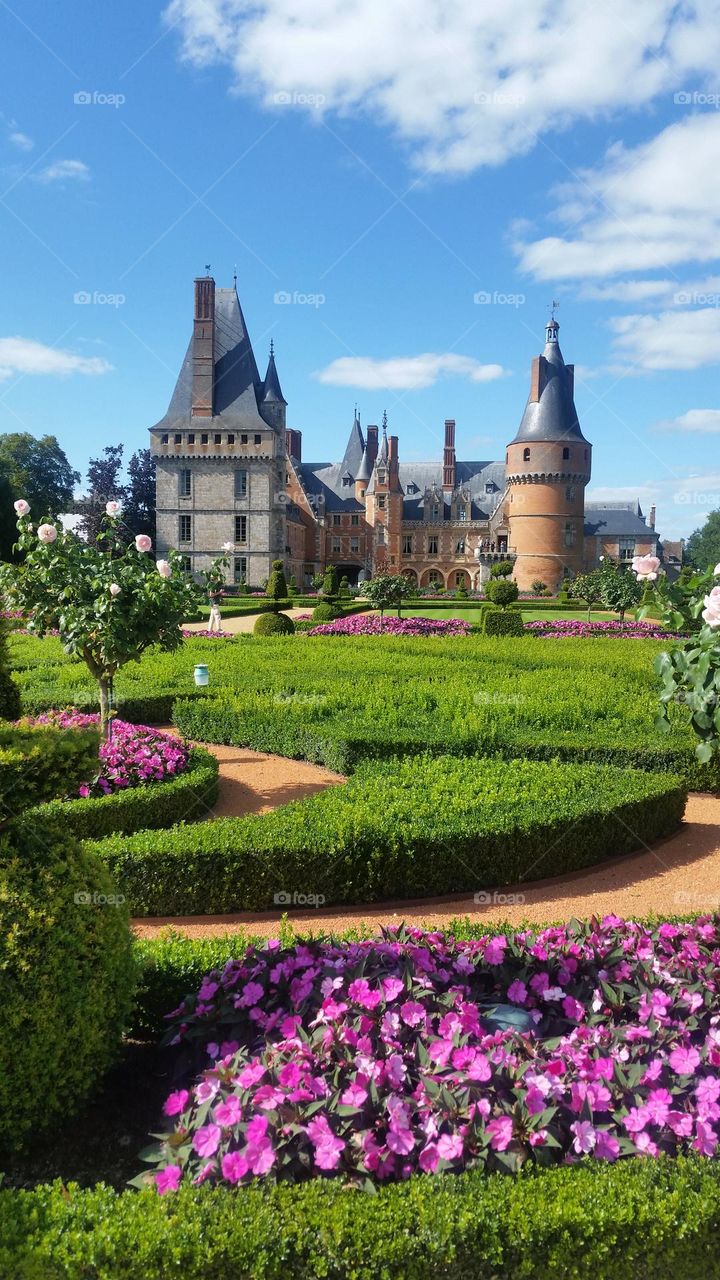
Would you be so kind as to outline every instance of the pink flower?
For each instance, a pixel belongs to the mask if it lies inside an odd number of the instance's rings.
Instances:
[[[697,1049],[678,1046],[672,1052],[669,1057],[669,1065],[676,1074],[681,1075],[690,1075],[694,1073],[699,1065],[701,1060],[701,1056]]]
[[[349,999],[358,1004],[364,1008],[371,1009],[377,1006],[380,1002],[382,998],[380,991],[372,991],[366,979],[357,979],[350,984],[348,991]]]
[[[617,1138],[605,1130],[596,1130],[596,1142],[593,1152],[594,1158],[612,1161],[617,1160],[620,1150],[620,1144]]]
[[[19,499],[14,502],[14,509],[19,517],[24,517],[29,513],[30,507],[25,499]]]
[[[659,1088],[649,1092],[646,1102],[645,1107],[653,1124],[661,1125],[665,1124],[672,1104],[672,1096],[668,1090],[663,1088]]]
[[[163,1195],[178,1188],[182,1175],[181,1167],[177,1165],[170,1165],[155,1173],[155,1182],[158,1193]]]
[[[163,1107],[163,1111],[166,1116],[173,1116],[181,1113],[186,1109],[190,1096],[189,1092],[184,1089],[173,1092],[169,1095]]]
[[[105,510],[107,515],[113,517],[117,515],[120,510],[120,503],[117,501],[109,501],[106,503]]]
[[[570,1125],[571,1132],[575,1135],[573,1143],[574,1150],[579,1154],[583,1154],[591,1152],[595,1147],[597,1139],[596,1131],[593,1125],[588,1121],[576,1121]]]
[[[251,981],[244,986],[239,1002],[239,1007],[250,1007],[258,1004],[264,993],[263,987],[259,983]]]
[[[356,1081],[350,1084],[340,1097],[341,1104],[354,1107],[362,1107],[368,1096],[368,1090]]]
[[[221,1165],[221,1170],[223,1178],[231,1184],[235,1184],[241,1180],[247,1173],[250,1167],[246,1156],[237,1151],[226,1153],[222,1158]]]
[[[112,597],[117,597],[121,592],[121,587],[116,583],[114,582],[109,585],[109,592]]]
[[[643,1106],[630,1108],[627,1115],[623,1120],[624,1127],[631,1134],[637,1134],[643,1131],[651,1118],[647,1108]]]
[[[37,531],[39,541],[45,544],[51,544],[57,539],[58,533],[57,528],[53,525],[48,523],[42,523],[39,527]]]
[[[193,1140],[192,1145],[197,1154],[204,1158],[208,1158],[214,1155],[218,1147],[221,1136],[221,1131],[218,1125],[212,1123],[202,1127],[196,1131]]]
[[[241,1116],[241,1106],[239,1098],[235,1095],[230,1095],[226,1100],[215,1107],[213,1114],[214,1121],[223,1127],[231,1127],[239,1123]]]
[[[463,1139],[461,1135],[457,1134],[442,1134],[438,1140],[437,1145],[438,1156],[442,1159],[448,1161],[461,1158],[463,1151]]]
[[[632,569],[636,574],[639,580],[655,580],[660,566],[660,558],[650,555],[645,556],[634,556],[632,563]]]
[[[135,537],[135,546],[138,552],[145,553],[150,551],[152,546],[152,541],[148,535],[140,534]]]
[[[671,1110],[668,1114],[667,1119],[667,1123],[669,1127],[677,1137],[688,1137],[692,1134],[693,1123],[692,1116],[688,1113],[682,1112],[678,1110]]]
[[[423,1005],[418,1002],[409,1000],[403,1003],[400,1009],[400,1015],[403,1021],[410,1027],[416,1027],[425,1017],[425,1011]]]
[[[389,977],[382,980],[383,993],[387,1002],[392,1002],[400,994],[405,990],[405,983],[401,980],[393,977]]]
[[[430,1173],[435,1173],[440,1158],[437,1145],[434,1143],[429,1143],[420,1153],[418,1159],[418,1163],[423,1172]]]
[[[699,1118],[696,1122],[696,1135],[692,1144],[693,1148],[703,1155],[710,1156],[714,1155],[718,1140],[715,1130],[708,1124]]]
[[[503,962],[505,951],[507,947],[507,938],[503,935],[499,935],[491,939],[484,950],[484,958],[487,963],[492,966],[498,965]]]
[[[485,1130],[491,1135],[491,1146],[494,1150],[503,1151],[507,1148],[512,1140],[513,1134],[513,1122],[511,1116],[501,1116],[495,1118],[488,1123]]]
[[[507,992],[508,999],[513,1003],[524,1004],[527,998],[527,988],[522,981],[516,979],[509,986]]]
[[[387,1145],[395,1153],[400,1155],[409,1154],[415,1146],[415,1140],[410,1129],[406,1128],[392,1128],[388,1131],[387,1140]]]
[[[294,1088],[300,1081],[302,1074],[300,1067],[297,1062],[290,1062],[281,1068],[278,1078],[281,1085],[287,1088]]]
[[[156,563],[157,570],[161,577],[167,579],[172,576],[172,567],[169,561],[165,560],[158,560]]]
[[[582,1022],[584,1018],[585,1012],[582,1004],[572,997],[566,996],[562,1003],[563,1010],[567,1018],[577,1022]]]

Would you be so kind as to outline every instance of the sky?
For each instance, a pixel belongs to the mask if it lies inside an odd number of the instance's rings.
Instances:
[[[456,419],[458,458],[498,460],[517,429],[527,397],[530,361],[542,348],[545,324],[555,299],[564,359],[576,365],[576,402],[583,431],[595,446],[589,499],[656,503],[661,536],[686,537],[720,501],[720,0],[689,1],[502,0],[252,0],[124,0],[123,5],[0,0],[0,44],[5,54],[0,99],[0,227],[3,279],[0,303],[0,430],[55,434],[79,471],[106,445],[123,441],[128,454],[148,443],[147,429],[164,414],[192,327],[192,279],[210,267],[219,287],[236,283],[262,374],[272,337],[291,427],[302,431],[304,459],[329,462],[341,456],[357,403],[363,424],[379,422],[385,409],[403,461],[440,457],[444,418]]]

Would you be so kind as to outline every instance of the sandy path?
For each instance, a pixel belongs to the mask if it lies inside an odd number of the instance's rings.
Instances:
[[[568,876],[537,881],[484,895],[489,900],[478,903],[467,893],[440,898],[287,912],[293,925],[299,932],[366,928],[370,932],[401,920],[437,927],[447,924],[453,917],[467,916],[476,921],[545,922],[613,912],[621,916],[657,914],[688,914],[720,909],[720,797],[693,794],[689,799],[682,828],[676,835],[644,850]],[[342,777],[318,766],[234,747],[207,745],[220,761],[221,787],[214,817],[264,812],[343,781]],[[265,937],[277,936],[281,909],[270,912],[137,920],[133,923],[138,936],[153,937],[169,924],[188,936],[219,936],[240,929]]]
[[[233,634],[252,633],[256,621],[259,614],[254,614],[246,616],[228,617],[222,618],[222,630]],[[194,623],[183,623],[183,630],[203,631],[208,629],[208,617],[204,616],[202,621]],[[293,620],[301,616],[306,616],[312,611],[308,608],[289,608],[289,609],[280,610]]]

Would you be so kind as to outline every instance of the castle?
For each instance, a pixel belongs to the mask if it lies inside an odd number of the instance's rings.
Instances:
[[[494,561],[512,560],[514,578],[523,591],[539,580],[552,590],[608,555],[622,561],[637,555],[662,553],[652,507],[647,521],[638,504],[597,505],[585,503],[593,450],[581,431],[574,402],[574,368],[563,361],[555,318],[546,325],[544,351],[532,361],[529,397],[517,432],[508,445],[504,461],[459,461],[455,449],[455,420],[445,420],[443,458],[436,463],[400,463],[398,437],[387,433],[387,418],[363,431],[356,412],[341,462],[303,462],[301,431],[286,428],[287,403],[281,390],[272,343],[265,377],[261,379],[235,287],[221,290],[208,275],[195,280],[193,332],[166,415],[149,430],[156,464],[157,550],[163,556],[171,547],[182,553],[187,570],[197,575],[232,543],[230,580],[257,586],[268,576],[272,561],[280,558],[301,589],[331,563],[354,584],[380,572],[403,573],[420,586],[479,588],[488,578]]]

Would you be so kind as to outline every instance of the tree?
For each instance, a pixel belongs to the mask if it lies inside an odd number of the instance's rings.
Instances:
[[[720,509],[710,512],[704,525],[692,533],[688,539],[685,549],[685,557],[697,571],[702,572],[720,562]]]
[[[531,587],[532,594],[537,597],[543,596],[547,590],[547,585],[541,580],[537,579],[532,582]]]
[[[641,595],[641,587],[635,575],[623,566],[606,557],[598,572],[600,576],[602,601],[608,609],[618,613],[623,624],[626,610],[639,603]]]
[[[80,481],[80,474],[72,468],[56,437],[48,435],[38,439],[28,433],[9,433],[0,436],[0,469],[4,472],[15,496],[27,500],[38,517],[57,516],[69,510],[74,500],[74,488]]]
[[[128,482],[125,487],[123,518],[126,525],[135,535],[139,533],[145,534],[155,541],[156,533],[156,464],[149,448],[136,450],[127,465]]]
[[[493,603],[504,609],[511,603],[517,600],[519,595],[519,589],[516,583],[501,577],[490,580],[487,585],[486,592],[487,598]]]
[[[365,594],[372,607],[379,609],[382,620],[386,608],[397,607],[397,616],[401,617],[401,607],[408,588],[407,578],[400,574],[379,574],[366,583]]]
[[[514,568],[514,562],[509,560],[496,562],[492,566],[490,572],[492,578],[506,578],[511,576]]]
[[[603,602],[603,577],[601,569],[595,569],[588,573],[577,575],[573,582],[573,595],[587,604],[587,616],[589,622],[592,607]]]
[[[336,599],[339,591],[337,568],[333,565],[327,565],[322,584],[322,593],[324,598],[329,599]]]
[[[16,531],[13,516],[12,505],[15,495],[9,480],[4,472],[0,469],[0,561],[8,561],[12,559],[12,548],[16,538]]]
[[[129,545],[124,541],[118,516],[108,515],[103,524],[100,543],[86,543],[75,534],[46,521],[37,527],[28,519],[29,509],[25,502],[18,513],[19,545],[24,557],[20,565],[0,567],[0,583],[11,607],[19,608],[29,615],[28,628],[40,636],[57,629],[66,652],[82,658],[98,685],[102,739],[109,737],[113,681],[120,666],[137,659],[153,644],[170,651],[182,643],[181,622],[198,611],[200,591],[183,569],[181,556],[171,550],[169,560],[154,561],[149,555],[152,544],[147,535],[140,535]]]
[[[288,598],[288,590],[284,570],[283,561],[278,559],[272,562],[272,571],[269,577],[265,590],[265,594],[276,603],[276,607],[280,600],[284,600]]]
[[[105,522],[106,504],[111,501],[122,502],[125,497],[125,489],[119,480],[124,448],[121,444],[116,446],[107,446],[100,457],[89,460],[87,475],[89,491],[81,518],[78,523],[78,533],[91,543],[95,543]]]

